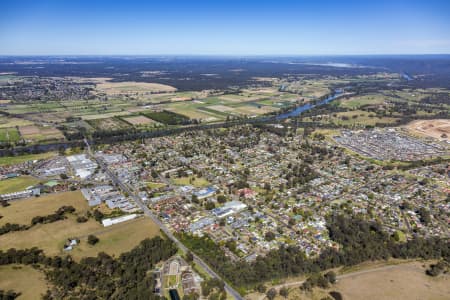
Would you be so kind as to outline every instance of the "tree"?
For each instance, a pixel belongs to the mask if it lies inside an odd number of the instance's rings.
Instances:
[[[287,298],[289,294],[289,291],[287,287],[283,287],[279,290],[281,291],[279,292],[281,296],[284,296],[282,297]]]
[[[275,298],[277,294],[277,291],[273,288],[271,288],[266,294],[267,298],[270,300],[276,299]]]
[[[225,196],[223,195],[219,195],[217,198],[218,203],[221,203],[222,204],[226,202],[227,200]]]
[[[88,242],[90,245],[94,245],[98,243],[99,242],[99,238],[94,235],[93,236],[92,234],[88,236]]]
[[[336,273],[334,271],[330,271],[325,274],[325,278],[327,279],[329,283],[334,284],[336,281]]]
[[[256,290],[260,293],[265,293],[267,291],[267,287],[263,284],[259,284],[256,288]]]
[[[186,254],[185,258],[188,263],[192,262],[194,259],[194,257],[191,251],[188,251]]]
[[[266,232],[265,237],[265,238],[267,241],[271,241],[275,239],[275,234],[273,232],[270,231]]]

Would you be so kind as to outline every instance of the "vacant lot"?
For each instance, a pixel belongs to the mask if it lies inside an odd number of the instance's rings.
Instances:
[[[72,256],[76,259],[81,259],[82,257],[95,256],[97,253],[102,252],[117,256],[122,253],[130,250],[136,246],[143,240],[147,238],[151,238],[159,234],[159,227],[148,218],[143,216],[137,219],[129,221],[109,227],[101,229],[92,233],[101,240],[94,246],[88,244],[86,237],[81,239],[81,244],[73,250],[70,254]]]
[[[331,291],[338,291],[342,295],[344,300],[376,300],[380,299],[387,300],[407,300],[411,299],[430,300],[439,300],[449,299],[450,289],[450,275],[446,274],[433,278],[425,275],[425,271],[429,264],[424,262],[411,262],[393,265],[387,265],[384,263],[365,263],[359,266],[352,268],[352,273],[346,273],[342,275],[338,275],[338,282],[328,289],[314,288],[313,292],[304,292],[299,289],[298,285],[293,285],[289,286],[289,300],[318,300],[326,298]],[[248,299],[261,299],[261,294],[252,294]],[[276,300],[286,299],[277,295]]]
[[[384,95],[380,94],[375,94],[371,95],[368,95],[351,97],[348,99],[344,99],[340,100],[340,104],[342,107],[346,107],[352,109],[359,108],[363,106],[370,105],[379,105],[384,103],[386,98]]]
[[[35,185],[39,183],[39,180],[31,176],[19,176],[19,177],[1,180],[0,183],[0,194],[4,194],[22,191],[26,189],[28,187]]]
[[[144,116],[133,116],[131,117],[127,117],[122,119],[129,123],[135,126],[152,124],[156,122]]]
[[[96,119],[87,121],[89,124],[95,128],[100,131],[111,131],[124,129],[131,128],[129,124],[122,120],[118,118],[114,117],[110,118],[108,118]]]
[[[177,91],[174,87],[167,85],[155,83],[135,82],[103,82],[96,85],[97,89],[98,90],[105,93],[110,95],[117,94],[143,93],[168,92]]]
[[[430,137],[442,140],[450,140],[450,119],[437,119],[435,120],[422,120],[414,121],[408,124],[406,127],[414,133],[424,136]]]
[[[64,134],[63,136],[62,132],[55,128],[51,127],[42,127],[34,125],[28,125],[26,126],[20,126],[19,129],[20,133],[24,139],[29,140],[38,141],[47,140],[60,139],[64,139]]]
[[[87,202],[79,191],[57,193],[38,197],[34,197],[13,201],[9,207],[0,207],[0,215],[4,216],[0,220],[0,226],[8,222],[22,224],[30,224],[31,219],[36,216],[41,215],[41,216],[51,214],[63,205],[70,205],[76,208],[77,212],[87,211],[89,208]]]
[[[45,152],[47,153],[34,154],[26,155],[14,156],[10,156],[0,157],[0,166],[10,165],[17,164],[28,161],[35,160],[46,159],[58,155],[54,152]]]
[[[33,123],[27,120],[22,119],[13,117],[0,116],[0,128],[5,128],[19,126],[32,125]]]
[[[432,278],[426,275],[423,263],[416,262],[414,263],[398,265],[390,269],[352,276],[339,280],[334,289],[342,293],[344,299],[364,299],[368,300],[373,299],[445,299],[449,299],[450,291],[450,275],[447,274],[437,278]]]
[[[189,176],[191,177],[186,177],[176,178],[172,180],[174,184],[179,185],[191,185],[197,187],[205,187],[211,184],[204,178],[202,177],[199,178],[195,176]]]
[[[0,236],[0,249],[5,250],[13,247],[19,249],[37,247],[44,250],[47,255],[63,255],[68,253],[77,259],[88,256],[95,256],[98,252],[103,251],[112,255],[118,255],[123,252],[130,250],[142,240],[159,234],[159,228],[149,219],[144,217],[105,228],[98,222],[91,218],[85,223],[76,223],[76,215],[84,215],[89,209],[87,202],[79,191],[54,194],[37,198],[29,198],[13,202],[9,207],[0,208],[0,213],[3,217],[0,221],[0,226],[6,223],[30,224],[32,218],[39,215],[44,216],[52,213],[63,205],[73,205],[76,209],[75,215],[68,215],[68,219],[48,224],[40,224],[26,231],[12,232]],[[79,238],[82,242],[70,252],[63,252],[63,246],[68,238]],[[100,240],[99,244],[92,246],[87,244],[87,238],[88,234],[95,234]]]
[[[0,266],[0,290],[8,291],[9,290],[14,290],[15,292],[19,292],[22,294],[16,299],[21,300],[31,300],[41,298],[40,295],[42,295],[46,292],[47,288],[47,284],[45,280],[45,275],[41,272],[34,269],[30,266],[18,265],[8,265],[4,266]]]

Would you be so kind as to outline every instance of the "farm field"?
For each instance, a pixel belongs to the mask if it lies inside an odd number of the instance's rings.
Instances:
[[[26,189],[27,187],[35,185],[39,183],[39,180],[31,176],[20,176],[15,178],[5,179],[0,181],[0,194],[4,194],[22,191]]]
[[[91,125],[91,126],[100,131],[119,130],[126,129],[132,127],[128,123],[124,121],[119,118],[113,117],[109,118],[94,119],[86,121]]]
[[[49,127],[42,127],[34,125],[29,125],[25,126],[20,126],[19,129],[21,136],[26,140],[38,141],[49,140],[60,139],[64,139],[64,134],[63,136],[62,132],[55,128]]]
[[[448,140],[450,137],[450,119],[437,119],[435,120],[418,120],[410,123],[405,127],[413,133],[428,137],[430,137],[441,140]]]
[[[30,121],[24,119],[12,117],[0,116],[0,128],[9,128],[19,126],[33,125],[31,124],[34,124]]]
[[[372,95],[357,96],[351,97],[348,99],[343,99],[339,100],[339,105],[346,108],[355,109],[362,107],[360,106],[373,105],[379,105],[384,103],[386,98],[384,95],[380,94],[370,94]]]
[[[45,279],[45,275],[41,272],[35,269],[30,266],[24,265],[7,265],[3,266],[0,266],[0,290],[8,291],[9,290],[14,290],[15,292],[19,292],[22,294],[16,299],[21,300],[33,300],[38,298],[42,295],[47,291],[47,284]]]
[[[174,87],[167,85],[155,83],[137,82],[112,82],[104,81],[100,83],[97,83],[96,88],[97,90],[105,93],[111,95],[115,94],[132,93],[141,93],[168,92],[177,91]]]
[[[47,195],[36,198],[29,198],[16,201],[6,208],[0,208],[0,213],[3,217],[0,221],[0,227],[6,223],[30,224],[32,218],[39,215],[47,215],[52,213],[63,205],[70,205],[76,208],[75,215],[67,215],[68,219],[47,224],[39,224],[28,230],[8,233],[0,236],[0,249],[5,250],[13,247],[19,249],[34,247],[42,248],[47,255],[60,255],[69,254],[78,259],[88,256],[94,256],[101,251],[114,255],[130,250],[145,238],[150,238],[159,234],[159,228],[149,219],[145,217],[104,228],[103,225],[91,218],[85,223],[76,223],[76,215],[84,215],[89,209],[87,202],[79,191]],[[63,245],[67,239],[77,237],[81,242],[70,252],[63,252]],[[94,246],[87,245],[87,238],[88,234],[94,234],[101,240]]]
[[[129,117],[123,117],[122,119],[127,122],[134,126],[139,126],[153,124],[157,123],[155,121],[144,116],[131,116]]]
[[[0,166],[3,166],[17,164],[28,161],[33,160],[46,159],[57,155],[57,153],[53,152],[45,152],[47,153],[34,154],[15,156],[10,156],[0,157]]]
[[[15,127],[11,127],[9,128],[0,128],[0,143],[14,143],[19,141],[20,139],[20,135],[18,131]]]

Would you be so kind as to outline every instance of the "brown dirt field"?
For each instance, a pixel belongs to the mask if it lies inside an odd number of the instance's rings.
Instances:
[[[144,116],[133,116],[135,117],[131,117],[123,118],[124,120],[133,125],[145,125],[154,123],[156,122]]]
[[[41,298],[40,295],[43,295],[46,291],[48,287],[46,282],[44,273],[34,269],[30,266],[20,265],[7,265],[3,266],[0,266],[0,289],[7,291],[9,290],[13,290],[22,294],[16,299],[21,300],[29,300]]]
[[[64,136],[61,131],[55,128],[51,127],[39,127],[35,125],[29,125],[25,126],[19,126],[19,129],[20,133],[24,138],[29,139],[40,140],[55,139],[59,139],[64,138]]]
[[[52,213],[62,206],[65,205],[70,205],[74,207],[77,213],[88,210],[88,206],[87,202],[80,191],[75,191],[71,192],[67,192],[44,195],[40,197],[32,197],[14,201],[12,201],[10,206],[6,207],[0,207],[0,215],[4,216],[0,220],[0,227],[6,223],[30,224],[32,218],[38,215],[47,215]]]
[[[233,107],[229,107],[224,105],[213,105],[211,106],[206,107],[208,108],[216,111],[223,112],[233,112],[234,110],[234,108]]]
[[[28,198],[12,202],[10,206],[0,208],[0,213],[3,217],[0,221],[0,227],[7,223],[30,224],[32,218],[39,215],[48,215],[64,205],[73,205],[76,209],[75,215],[67,215],[68,219],[47,224],[39,224],[26,231],[11,232],[0,236],[0,250],[6,250],[10,248],[21,249],[35,247],[43,249],[46,255],[63,255],[68,253],[78,260],[87,256],[96,256],[101,250],[111,255],[117,255],[130,250],[145,238],[151,238],[159,234],[159,227],[148,218],[144,217],[122,223],[105,228],[98,222],[91,218],[85,223],[76,222],[76,215],[85,215],[89,208],[87,202],[79,191],[53,194],[36,198]],[[78,237],[82,242],[70,252],[63,252],[64,241],[71,237]],[[94,246],[88,245],[86,239],[89,234],[94,234],[101,240]]]
[[[358,275],[339,280],[333,289],[342,293],[344,299],[363,299],[367,300],[376,299],[450,299],[450,275],[443,275],[437,278],[433,278],[425,275],[425,269],[422,262],[414,262],[414,263],[398,265],[391,269]]]
[[[40,133],[40,129],[37,126],[33,125],[30,125],[26,126],[21,126],[20,125],[19,130],[21,134],[22,135],[29,135],[38,134]]]
[[[435,120],[420,120],[414,121],[408,124],[406,128],[414,133],[429,137],[435,138],[441,140],[450,140],[450,119],[437,119]],[[442,137],[443,133],[447,135],[447,137]]]
[[[164,92],[177,91],[174,87],[167,85],[155,83],[137,82],[103,82],[98,84],[97,85],[97,89],[110,95],[117,94],[139,93],[152,92]]]

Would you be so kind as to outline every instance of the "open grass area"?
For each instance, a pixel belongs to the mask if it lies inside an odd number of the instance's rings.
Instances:
[[[100,91],[110,95],[116,94],[133,93],[161,92],[166,92],[177,91],[174,87],[167,85],[155,83],[137,82],[114,82],[104,81],[97,84],[96,88]]]
[[[91,218],[85,223],[76,223],[76,215],[84,215],[89,209],[87,202],[79,191],[54,194],[35,198],[29,198],[12,202],[10,206],[0,208],[0,213],[3,217],[0,221],[0,227],[6,223],[30,224],[32,218],[39,215],[47,215],[52,213],[63,205],[70,205],[76,208],[75,215],[68,215],[68,219],[47,224],[39,224],[26,231],[12,232],[0,236],[0,249],[5,250],[13,247],[19,249],[34,247],[42,248],[47,255],[63,255],[68,253],[77,259],[88,256],[93,256],[102,251],[112,255],[118,255],[123,252],[130,250],[145,238],[150,238],[159,234],[159,227],[149,219],[144,217],[105,228],[98,222]],[[70,252],[63,252],[63,246],[66,240],[74,237],[79,238],[82,242]],[[88,234],[94,234],[101,240],[94,246],[87,244],[87,238]]]
[[[101,229],[91,233],[99,238],[100,241],[94,246],[88,244],[85,236],[81,241],[81,243],[70,252],[71,256],[78,260],[84,257],[93,256],[97,255],[99,252],[103,252],[117,256],[122,253],[130,250],[139,244],[142,240],[159,235],[159,227],[148,218],[143,216],[143,217]]]
[[[20,176],[15,178],[5,179],[0,181],[0,194],[4,194],[22,191],[26,189],[26,188],[37,184],[41,181],[31,176]]]
[[[20,139],[20,135],[16,127],[10,127],[8,128],[0,128],[0,143],[14,143],[19,141]]]
[[[146,183],[148,188],[153,189],[154,189],[160,188],[165,186],[167,185],[163,183],[153,182],[148,182]]]
[[[0,128],[8,128],[12,127],[21,126],[32,125],[33,123],[27,120],[13,117],[0,116]]]
[[[172,182],[176,185],[191,185],[197,187],[205,187],[211,184],[204,178],[202,177],[199,178],[195,176],[188,176],[190,177],[186,177],[176,178],[172,179]]]
[[[16,292],[20,292],[22,294],[16,299],[21,300],[30,300],[39,299],[46,292],[47,288],[47,284],[45,279],[45,275],[41,272],[35,269],[30,266],[20,265],[6,265],[4,266],[0,266],[0,289],[5,291],[12,290]]]
[[[8,222],[22,224],[29,224],[32,218],[38,215],[47,215],[52,213],[62,206],[65,205],[70,205],[75,208],[77,213],[82,212],[86,212],[89,208],[87,203],[80,191],[74,191],[70,192],[65,192],[46,195],[39,197],[33,197],[12,201],[10,206],[6,207],[0,207],[0,214],[4,217],[0,219],[0,226]]]
[[[58,154],[55,152],[45,152],[47,153],[33,154],[28,155],[12,156],[0,157],[0,166],[10,165],[17,164],[28,161],[32,160],[36,160],[45,159],[56,156]]]
[[[385,96],[381,94],[370,94],[372,95],[367,95],[350,97],[349,99],[344,98],[338,101],[340,106],[352,109],[360,108],[361,106],[370,105],[379,105],[384,103],[385,101]]]

